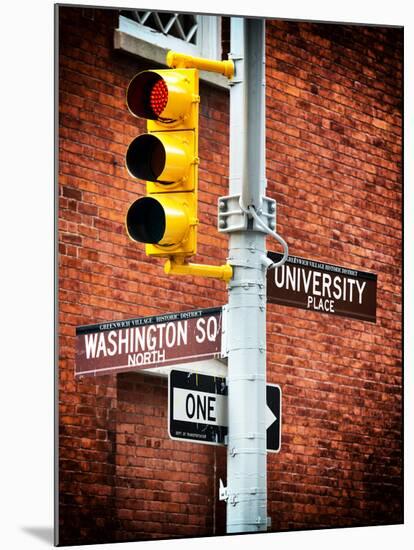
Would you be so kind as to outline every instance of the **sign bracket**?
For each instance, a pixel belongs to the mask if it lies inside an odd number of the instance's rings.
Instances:
[[[229,496],[227,486],[225,487],[221,478],[219,480],[219,500],[222,501],[227,501]]]

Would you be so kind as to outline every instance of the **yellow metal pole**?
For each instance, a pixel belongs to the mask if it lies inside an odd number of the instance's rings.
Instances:
[[[220,266],[197,264],[191,264],[177,263],[172,260],[167,260],[164,266],[164,270],[166,274],[181,275],[189,275],[216,278],[227,282],[232,278],[233,272],[232,268],[228,263]]]
[[[232,60],[224,60],[222,61],[206,59],[192,56],[170,50],[167,55],[166,64],[171,68],[192,68],[222,74],[230,79],[232,79],[234,75],[234,64]]]

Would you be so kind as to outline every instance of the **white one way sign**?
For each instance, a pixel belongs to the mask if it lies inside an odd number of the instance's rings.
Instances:
[[[172,439],[186,440],[206,444],[225,444],[228,431],[227,406],[227,387],[224,378],[178,370],[171,370],[169,377],[169,434]],[[281,437],[281,388],[277,385],[266,385],[266,403],[267,450],[275,452],[280,451]]]
[[[186,422],[201,423],[216,426],[227,426],[227,395],[215,394],[192,390],[177,387],[173,388],[174,420]]]

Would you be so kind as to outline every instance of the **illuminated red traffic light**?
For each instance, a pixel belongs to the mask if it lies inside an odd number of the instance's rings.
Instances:
[[[156,82],[151,91],[150,96],[150,106],[152,110],[157,117],[161,115],[165,108],[167,104],[168,100],[168,88],[165,80],[161,79]]]
[[[183,129],[194,128],[198,123],[198,118],[193,115],[197,110],[194,106],[199,100],[198,93],[194,93],[194,78],[189,73],[189,69],[176,69],[178,70],[143,71],[137,74],[130,82],[127,92],[127,105],[132,114],[138,117],[146,119],[149,123],[148,130],[150,131],[157,126],[151,126],[152,121],[156,124],[164,124],[166,128]]]

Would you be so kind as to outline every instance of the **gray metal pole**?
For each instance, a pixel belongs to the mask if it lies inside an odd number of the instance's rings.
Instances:
[[[246,128],[244,147],[244,160],[245,166],[242,186],[241,205],[246,208],[252,204],[258,212],[262,205],[262,196],[266,188],[265,175],[265,50],[265,24],[263,19],[245,19],[246,30],[244,37],[244,48],[245,52],[244,71],[245,104],[244,113]]]
[[[233,278],[229,284],[228,321],[228,401],[229,431],[227,453],[227,533],[263,531],[267,530],[267,477],[265,413],[266,401],[266,297],[265,234],[259,230],[254,230],[251,217],[245,229],[232,231],[229,240],[229,262],[233,267]],[[231,18],[231,55],[235,64],[235,76],[230,95],[230,194],[240,195],[240,204],[243,210],[252,205],[259,211],[264,192],[265,182],[264,58],[264,20]]]

